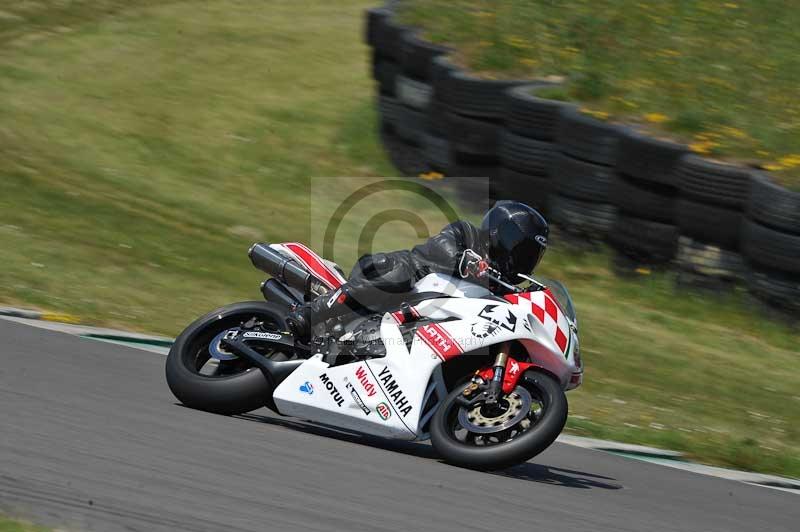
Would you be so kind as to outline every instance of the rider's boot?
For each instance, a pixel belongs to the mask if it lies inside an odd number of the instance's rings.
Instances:
[[[297,305],[286,318],[286,322],[295,338],[302,343],[307,343],[310,339],[313,325],[337,317],[350,313],[352,309],[348,304],[350,300],[346,286],[343,286],[332,293],[320,296],[310,302]]]

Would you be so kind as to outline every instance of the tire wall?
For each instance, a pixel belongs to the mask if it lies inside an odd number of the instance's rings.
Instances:
[[[645,135],[632,126],[609,123],[582,112],[576,104],[541,98],[536,92],[553,84],[534,80],[491,80],[474,77],[448,60],[448,48],[427,42],[417,29],[400,25],[391,13],[395,1],[366,11],[365,39],[370,47],[371,71],[375,81],[379,131],[389,157],[401,173],[412,176],[434,171],[450,178],[461,200],[473,193],[462,176],[488,177],[490,195],[469,203],[484,206],[498,199],[517,199],[542,211],[557,229],[557,234],[572,241],[606,242],[616,251],[615,263],[630,272],[652,267],[676,269],[679,282],[703,286],[746,286],[759,299],[794,313],[800,311],[800,194],[776,185],[761,171],[705,159],[690,152],[686,146]]]

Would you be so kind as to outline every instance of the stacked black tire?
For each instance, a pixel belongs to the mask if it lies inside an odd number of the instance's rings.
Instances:
[[[430,77],[430,82],[433,89],[430,103],[428,109],[428,116],[424,138],[424,152],[425,160],[433,170],[443,174],[449,174],[452,169],[453,163],[452,150],[447,128],[447,118],[448,107],[444,100],[445,96],[441,90],[442,80],[447,78],[451,70],[458,68],[447,60],[443,53],[430,59],[428,70]]]
[[[747,209],[742,228],[742,251],[752,267],[748,280],[750,291],[757,297],[796,315],[800,312],[800,193],[786,190],[772,182],[762,173],[753,173],[750,192],[747,202]]]
[[[371,47],[371,71],[373,79],[377,82],[378,98],[378,107],[381,131],[387,133],[393,133],[397,119],[399,103],[395,95],[395,79],[400,68],[398,57],[397,44],[399,37],[399,28],[393,23],[392,14],[388,9],[380,8],[374,8],[367,11],[366,41]]]
[[[444,133],[449,142],[451,159],[447,174],[459,178],[487,178],[470,180],[463,179],[460,188],[464,193],[462,198],[475,205],[490,205],[496,197],[500,165],[499,149],[505,111],[504,94],[506,90],[522,82],[511,80],[490,80],[473,77],[456,67],[443,55],[434,59],[434,90],[436,101],[446,104],[441,107],[444,120]]]
[[[546,215],[549,214],[549,199],[555,188],[552,168],[554,156],[557,152],[555,141],[556,133],[562,110],[573,107],[568,103],[536,97],[536,91],[550,86],[541,82],[513,87],[505,91],[504,127],[501,132],[499,142],[499,155],[502,166],[497,184],[497,196],[506,199],[517,199],[536,208]]]
[[[682,275],[681,279],[688,279],[693,285],[696,281],[716,288],[720,282],[742,281],[746,273],[746,266],[739,252],[744,211],[750,186],[751,174],[749,169],[719,163],[691,154],[683,157],[676,170],[681,196],[676,205],[676,214],[681,236],[678,262]]]
[[[686,146],[646,136],[634,130],[605,122],[578,110],[574,105],[537,96],[543,83],[476,78],[456,66],[447,58],[448,49],[425,41],[416,31],[398,24],[387,7],[367,11],[366,39],[372,48],[372,75],[377,82],[381,138],[395,166],[407,176],[433,170],[448,176],[442,186],[453,186],[456,196],[477,208],[487,208],[496,199],[515,199],[530,204],[546,214],[561,231],[579,237],[581,241],[608,241],[615,250],[617,271],[638,270],[640,266],[677,265],[680,280],[717,288],[745,280],[754,296],[797,314],[800,309],[800,194],[776,185],[765,175],[751,169],[723,164],[688,153]]]
[[[442,173],[446,171],[450,163],[450,151],[449,142],[444,134],[440,125],[443,121],[443,104],[434,98],[433,71],[433,59],[448,52],[447,48],[429,43],[420,37],[418,33],[408,30],[401,38],[401,64],[402,74],[397,80],[398,97],[403,107],[407,108],[413,117],[409,122],[412,126],[409,135],[421,149],[421,159],[428,169]]]
[[[379,98],[378,106],[381,137],[388,154],[394,165],[403,173],[409,175],[416,175],[427,170],[420,147],[424,113],[413,99],[408,97],[409,85],[403,70],[403,43],[410,29],[398,23],[388,8],[374,8],[367,11],[366,41],[372,48],[372,74],[377,83]],[[406,96],[406,101],[401,100],[399,92]]]
[[[555,135],[557,150],[553,158],[552,173],[556,180],[555,193],[551,197],[549,207],[552,220],[568,233],[589,240],[605,240],[617,219],[617,209],[610,199],[619,142],[624,130],[616,125],[604,122],[584,113],[573,107],[561,109]]]
[[[620,271],[646,266],[660,266],[668,264],[675,257],[678,239],[675,207],[678,194],[675,169],[680,159],[687,151],[686,147],[675,143],[649,138],[629,128],[623,132],[619,141],[615,175],[611,193],[611,202],[620,210],[608,240],[617,252],[615,263]]]

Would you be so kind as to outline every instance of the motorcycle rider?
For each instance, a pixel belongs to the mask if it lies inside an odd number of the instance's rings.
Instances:
[[[499,201],[485,213],[480,229],[466,221],[460,220],[447,225],[442,231],[412,249],[366,255],[359,259],[346,283],[332,293],[321,296],[310,302],[299,305],[287,317],[287,322],[295,337],[302,341],[310,338],[312,325],[378,303],[388,294],[401,294],[410,292],[416,282],[432,272],[456,276],[462,274],[462,259],[467,251],[469,256],[482,258],[485,264],[495,269],[512,285],[518,282],[517,274],[530,274],[541,259],[546,249],[549,230],[546,220],[534,209],[522,203],[513,201]]]

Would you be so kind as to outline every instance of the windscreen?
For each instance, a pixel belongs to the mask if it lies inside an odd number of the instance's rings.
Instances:
[[[560,282],[552,279],[536,276],[535,279],[549,288],[561,308],[570,321],[572,321],[577,327],[577,319],[574,306],[571,298],[565,286]]]

